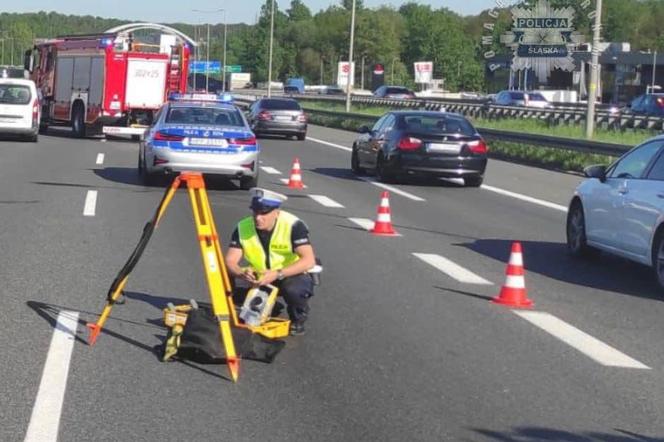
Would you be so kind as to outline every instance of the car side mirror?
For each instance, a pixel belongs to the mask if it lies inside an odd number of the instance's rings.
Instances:
[[[584,169],[584,173],[586,177],[591,178],[596,178],[603,182],[606,180],[606,165],[592,165],[594,166],[589,166]]]
[[[371,131],[369,127],[365,125],[358,127],[358,131],[361,135],[362,134],[370,133]]]
[[[34,58],[32,55],[32,50],[26,50],[24,54],[24,69],[30,73],[32,73],[34,69]]]

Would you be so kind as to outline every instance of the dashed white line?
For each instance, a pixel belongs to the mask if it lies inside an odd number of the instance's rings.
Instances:
[[[535,198],[525,195],[498,188],[491,186],[486,185],[482,185],[481,188],[486,190],[507,196],[517,199],[535,204],[546,207],[563,212],[567,212],[567,207],[548,201]]]
[[[88,190],[85,201],[84,209],[83,214],[85,216],[95,216],[96,208],[97,194],[97,190]]]
[[[79,312],[63,311],[59,313],[51,341],[38,391],[25,438],[25,442],[57,441],[59,426],[69,370],[70,361],[76,336]]]
[[[333,143],[318,139],[310,137],[307,137],[306,139],[317,143],[333,147],[350,152],[352,151],[352,148]]]
[[[283,178],[279,180],[281,181],[281,182],[287,185],[289,183],[289,179],[285,178]],[[307,188],[308,187],[307,185],[303,185],[303,188]]]
[[[372,220],[364,218],[348,218],[348,220],[361,227],[366,230],[370,230],[373,229],[375,223]]]
[[[423,202],[427,200],[410,193],[395,187],[378,182],[373,179],[369,178],[359,177],[360,179],[376,186],[387,190],[391,192],[402,196],[417,202]]]
[[[487,280],[446,258],[437,254],[413,253],[413,255],[456,280],[462,283],[484,285],[492,285],[494,284]]]
[[[335,208],[344,208],[344,206],[328,197],[323,195],[309,195],[310,198],[322,205],[326,207]]]
[[[103,153],[99,153],[97,156],[96,160],[96,164],[98,165],[102,165],[104,161],[105,154]]]
[[[545,312],[512,310],[514,313],[557,338],[599,363],[606,366],[642,369],[651,369],[649,367],[569,324],[552,315]]]
[[[261,169],[265,172],[269,174],[275,174],[273,175],[280,174],[281,174],[281,172],[274,168],[267,166],[261,166]]]

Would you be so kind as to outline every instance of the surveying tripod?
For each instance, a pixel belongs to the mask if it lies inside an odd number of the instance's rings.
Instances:
[[[108,292],[106,304],[97,322],[86,324],[90,331],[88,343],[93,346],[111,312],[113,306],[122,294],[129,275],[136,265],[177,189],[185,181],[190,199],[206,276],[213,313],[219,324],[221,343],[225,347],[226,361],[232,380],[238,382],[240,360],[236,352],[231,330],[231,319],[237,327],[238,321],[232,298],[232,290],[204,183],[202,173],[183,172],[175,178],[165,193],[153,217],[145,226],[138,245],[113,282]]]

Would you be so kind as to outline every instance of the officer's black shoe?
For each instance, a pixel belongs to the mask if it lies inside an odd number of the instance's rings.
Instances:
[[[296,336],[305,334],[305,330],[304,325],[303,323],[296,323],[292,322],[290,326],[290,335],[292,336]]]

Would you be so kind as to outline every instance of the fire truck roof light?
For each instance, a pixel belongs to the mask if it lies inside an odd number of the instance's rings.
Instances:
[[[198,93],[188,94],[173,93],[169,95],[169,101],[199,101],[214,102],[232,104],[233,102],[233,98],[231,94],[226,93],[218,95],[212,94],[202,94]]]

